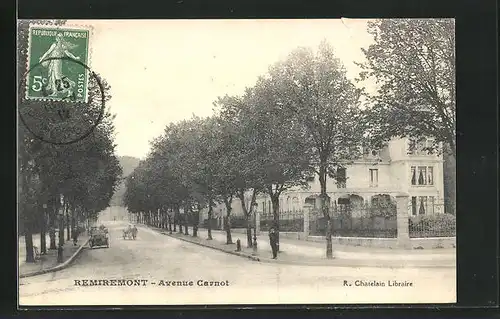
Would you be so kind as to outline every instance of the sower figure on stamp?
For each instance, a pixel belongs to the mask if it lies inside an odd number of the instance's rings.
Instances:
[[[62,62],[61,58],[68,57],[77,60],[81,59],[68,51],[75,48],[76,46],[64,40],[62,33],[56,35],[56,42],[52,44],[50,48],[46,51],[40,59],[43,66],[48,68],[48,83],[47,87],[51,92],[50,96],[56,96],[60,91],[66,92],[69,96],[72,92],[71,88],[75,87],[75,82],[64,76],[62,69]],[[43,61],[48,58],[54,58],[47,61]]]
[[[277,245],[278,238],[278,234],[275,227],[274,226],[270,228],[269,233],[269,238],[273,256],[273,260],[277,258],[278,248],[278,243]]]

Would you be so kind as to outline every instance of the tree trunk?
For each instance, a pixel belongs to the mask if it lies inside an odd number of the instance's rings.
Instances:
[[[174,211],[173,218],[173,231],[176,232],[177,230],[177,212]]]
[[[233,244],[232,239],[231,230],[231,226],[230,217],[229,213],[228,213],[225,219],[225,225],[224,225],[226,233],[226,244]]]
[[[233,244],[232,240],[231,231],[231,226],[230,215],[232,208],[231,204],[232,200],[224,199],[225,204],[227,212],[225,223],[226,237],[226,244]]]
[[[47,250],[46,239],[46,214],[45,209],[43,209],[41,214],[40,231],[40,253],[42,254],[46,254]]]
[[[77,215],[75,214],[76,213],[72,214],[71,219],[71,226],[72,238],[76,238],[74,237],[78,236],[78,230],[76,230],[76,219],[74,215]]]
[[[57,219],[56,218],[57,214],[53,207],[50,208],[49,219],[49,231],[50,245],[48,249],[53,250],[57,249],[56,242],[56,238],[55,231]]]
[[[162,214],[163,219],[164,229],[168,230],[169,224],[169,219],[168,210],[166,207],[163,212],[163,216]]]
[[[56,242],[56,234],[55,230],[57,225],[57,221],[56,216],[57,216],[53,209],[51,209],[51,211],[49,214],[49,234],[50,244],[49,249],[57,249]]]
[[[66,231],[67,233],[66,240],[69,241],[71,240],[71,228],[70,221],[69,210],[67,207],[66,212]]]
[[[246,206],[245,202],[244,191],[243,189],[240,189],[237,194],[237,196],[240,201],[241,207],[244,215],[246,219],[246,227],[247,243],[247,247],[250,248],[252,247],[251,223],[251,217],[249,211],[249,210]]]
[[[173,217],[173,213],[171,208],[168,208],[167,213],[167,215],[168,229],[171,234],[173,229],[172,227]]]
[[[329,211],[329,198],[326,192],[326,160],[324,161],[322,160],[320,164],[319,180],[320,180],[321,191],[320,195],[321,201],[321,209],[324,217],[327,223],[326,226],[326,232],[325,236],[326,240],[326,257],[329,259],[333,258],[332,239],[332,234],[331,230],[332,228],[330,216]]]
[[[280,226],[279,217],[279,197],[280,193],[276,192],[275,193],[271,195],[271,199],[273,212],[273,223],[276,230],[277,231],[276,235],[276,239],[277,249],[279,253],[280,251],[280,246],[279,242],[280,234],[280,229],[279,224]]]
[[[165,229],[166,228],[165,225],[165,219],[164,210],[165,209],[161,208],[159,213],[159,217],[160,227],[161,229]]]
[[[252,223],[251,219],[252,219],[250,215],[248,215],[247,218],[246,223],[247,221],[246,237],[247,235],[247,246],[248,248],[252,248],[253,247],[252,234]]]
[[[183,232],[182,216],[181,216],[179,207],[176,207],[176,211],[177,221],[179,228],[178,226],[179,230],[179,233],[182,234]]]
[[[24,223],[25,229],[25,235],[26,255],[26,260],[25,258],[26,263],[34,263],[35,261],[34,251],[33,244],[32,231],[32,227],[31,223],[27,221],[27,222]]]
[[[197,237],[198,228],[199,220],[199,206],[197,209],[197,212],[193,213],[193,219],[192,223],[193,227],[193,237]]]
[[[184,220],[183,218],[184,224],[184,231],[185,229],[184,235],[189,235],[188,224],[189,226],[189,214],[190,210],[189,209],[185,209],[184,216]]]
[[[61,216],[59,216],[59,234],[58,232],[59,238],[59,244],[60,246],[64,245],[64,214],[61,214]]]
[[[211,200],[209,201],[208,218],[207,228],[208,236],[207,240],[213,240],[212,233],[212,224],[211,222],[213,213],[213,209]]]

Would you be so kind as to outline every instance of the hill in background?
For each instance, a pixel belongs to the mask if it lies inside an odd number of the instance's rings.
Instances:
[[[134,157],[128,156],[119,156],[118,159],[123,170],[122,174],[122,178],[125,178],[131,174],[135,168],[139,165],[140,159]],[[126,189],[125,184],[125,180],[122,180],[118,186],[110,202],[110,206],[123,206],[123,198]]]

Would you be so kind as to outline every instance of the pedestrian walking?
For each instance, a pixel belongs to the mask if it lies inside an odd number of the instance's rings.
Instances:
[[[273,227],[271,227],[269,231],[269,238],[272,251],[273,259],[277,259],[278,247],[278,235],[277,230]]]

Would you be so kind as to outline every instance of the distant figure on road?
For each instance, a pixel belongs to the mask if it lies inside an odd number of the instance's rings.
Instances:
[[[133,239],[135,239],[137,235],[138,229],[137,231],[136,225],[133,225],[132,232]]]
[[[106,233],[108,232],[108,230],[102,223],[99,228],[101,232],[102,231]]]
[[[272,249],[273,259],[277,259],[278,246],[277,243],[278,239],[278,235],[276,229],[273,227],[271,227],[269,231],[269,236],[271,248]]]

